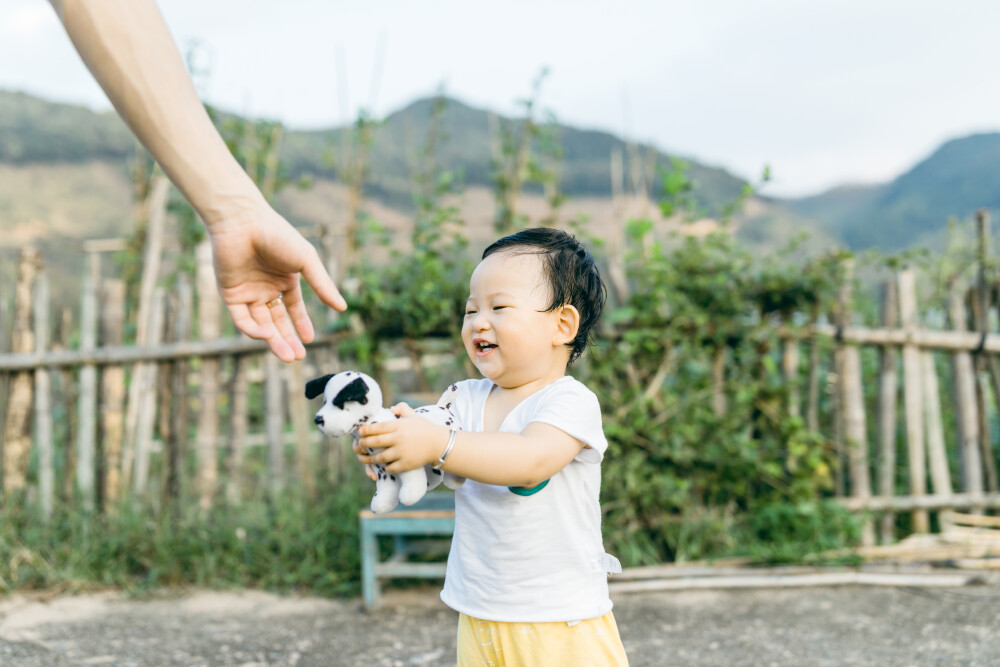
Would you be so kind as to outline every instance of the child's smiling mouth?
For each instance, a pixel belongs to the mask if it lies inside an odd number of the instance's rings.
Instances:
[[[499,346],[482,339],[475,339],[473,342],[473,346],[477,357],[483,357],[488,355]]]

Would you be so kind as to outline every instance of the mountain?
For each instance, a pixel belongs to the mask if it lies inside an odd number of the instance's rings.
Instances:
[[[1000,133],[981,133],[949,141],[901,176],[886,184],[839,187],[817,196],[786,201],[788,208],[800,216],[814,220],[820,228],[849,247],[856,249],[873,247],[888,251],[895,251],[917,246],[933,247],[939,245],[948,218],[969,219],[979,207],[990,210],[995,217],[1000,211]]]
[[[135,141],[114,112],[97,113],[82,107],[45,101],[20,92],[0,91],[0,164],[17,166],[62,163],[79,163],[96,160],[123,161],[134,155]],[[410,206],[411,165],[428,132],[435,102],[432,98],[414,102],[374,125],[366,189],[370,195],[396,207]],[[461,174],[464,184],[491,186],[490,113],[447,98],[440,121],[441,133],[435,160],[443,168]],[[609,196],[611,191],[610,156],[615,149],[625,154],[624,179],[630,180],[627,142],[605,132],[582,130],[558,124],[553,128],[562,149],[561,188],[569,196]],[[284,136],[281,157],[292,179],[305,175],[332,179],[337,177],[336,161],[342,140],[351,133],[349,127],[310,131],[287,130]],[[737,197],[745,181],[724,171],[689,159],[689,174],[696,185],[694,196],[711,213]],[[650,157],[658,166],[670,165],[670,157],[641,144],[634,148],[645,162]],[[658,190],[659,178],[653,176],[652,191]],[[519,122],[501,118],[498,122]]]

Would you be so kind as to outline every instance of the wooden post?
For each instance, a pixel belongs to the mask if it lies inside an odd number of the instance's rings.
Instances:
[[[238,505],[241,500],[241,491],[243,456],[247,430],[248,414],[247,356],[237,354],[234,358],[232,378],[230,384],[230,402],[229,430],[226,485],[226,501],[231,505]]]
[[[187,360],[176,359],[163,365],[163,377],[161,383],[164,395],[160,402],[161,406],[170,407],[161,411],[161,424],[160,431],[164,447],[164,473],[161,491],[162,507],[172,506],[179,511],[178,501],[181,495],[182,471],[187,423]],[[192,291],[186,275],[180,274],[170,302],[167,330],[170,342],[179,342],[187,339],[191,319]]]
[[[920,366],[920,352],[916,345],[909,343],[903,345],[902,353],[904,377],[904,404],[905,408],[910,495],[916,497],[925,495],[926,481],[924,442],[923,396]],[[914,331],[917,326],[917,310],[915,276],[914,271],[908,268],[900,272],[898,277],[901,324],[905,330]],[[916,509],[912,513],[912,528],[914,533],[925,533],[929,531],[929,518],[926,510]]]
[[[3,477],[3,490],[6,502],[12,500],[14,494],[24,491],[31,441],[31,425],[34,384],[30,371],[13,374],[10,385],[2,445]],[[36,247],[25,247],[20,252],[15,289],[14,318],[12,337],[12,351],[16,353],[30,353],[36,346],[32,323],[33,288],[41,263],[41,253]]]
[[[985,334],[990,330],[989,315],[990,311],[989,286],[986,277],[990,231],[990,220],[988,211],[979,208],[976,215],[978,238],[978,283],[977,287],[978,307],[975,311],[979,331]],[[994,492],[998,491],[998,484],[996,462],[993,455],[991,438],[987,437],[984,422],[988,427],[989,419],[984,415],[981,424],[981,454],[986,476],[987,491]],[[994,355],[986,354],[980,357],[986,365],[991,379],[994,398],[998,411],[1000,411],[1000,363]],[[984,397],[983,406],[985,411],[986,402]]]
[[[712,376],[712,403],[713,411],[716,415],[721,416],[725,415],[727,411],[727,399],[725,391],[725,370],[726,346],[720,345],[713,351]]]
[[[277,495],[282,491],[284,484],[284,442],[285,404],[283,398],[283,381],[284,375],[281,371],[281,362],[272,354],[266,354],[264,359],[265,367],[265,421],[268,451],[268,475],[269,489],[273,495]]]
[[[103,508],[113,511],[121,499],[121,459],[124,430],[125,368],[119,365],[108,365],[101,368],[100,379],[100,427],[102,451],[100,496]],[[124,281],[116,278],[102,281],[100,325],[100,342],[102,346],[115,346],[123,344],[124,335],[126,290]]]
[[[935,367],[933,353],[925,350],[921,352],[922,375],[924,380],[923,386],[924,412],[926,419],[927,444],[932,486],[934,495],[951,495],[952,487],[945,446],[937,374]]]
[[[96,437],[97,387],[97,368],[92,364],[84,364],[80,370],[80,387],[78,405],[77,462],[77,486],[80,492],[82,505],[87,510],[93,509],[96,497],[95,492],[96,461],[95,452]],[[83,281],[83,299],[81,311],[81,328],[80,349],[86,351],[90,351],[96,348],[97,331],[97,293],[99,277],[99,254],[91,252],[88,258],[88,272]]]
[[[880,451],[879,464],[879,494],[890,498],[895,493],[897,412],[898,394],[897,360],[898,354],[895,347],[881,346],[879,350],[879,426],[878,430]],[[896,280],[888,280],[883,286],[881,317],[883,328],[895,328],[898,320],[898,290]],[[882,515],[880,523],[880,541],[884,544],[891,544],[894,540],[895,515],[888,512]]]
[[[141,380],[143,383],[138,393],[139,401],[134,454],[134,467],[132,483],[135,495],[145,494],[149,471],[149,461],[156,410],[156,391],[158,370],[156,363],[146,363],[148,370],[142,374]],[[163,288],[154,289],[151,304],[147,344],[151,346],[157,345],[162,341],[163,320],[166,298]],[[130,469],[125,467],[125,471]]]
[[[853,498],[869,498],[871,494],[870,476],[868,464],[867,424],[862,383],[860,353],[856,345],[845,345],[842,350],[842,366],[840,382],[844,421],[844,438],[848,455],[850,479],[850,493]],[[842,326],[849,326],[851,322],[851,310],[853,266],[849,260],[845,267],[844,287],[841,291],[841,312]],[[862,545],[869,546],[874,544],[874,531],[872,522],[869,518],[862,524]]]
[[[787,338],[782,341],[782,369],[788,391],[788,414],[797,417],[801,417],[801,397],[799,377],[799,348],[797,340]]]
[[[976,382],[972,356],[964,350],[958,350],[951,356],[954,379],[954,407],[958,429],[960,460],[962,467],[962,490],[971,494],[978,494],[984,492],[979,444],[980,437],[977,411]],[[949,319],[951,328],[956,331],[963,332],[967,330],[967,324],[964,295],[965,289],[954,284],[949,291]]]
[[[612,149],[610,165],[612,200],[612,229],[608,238],[608,278],[617,304],[624,305],[630,296],[625,268],[626,262],[626,247],[624,201],[623,193],[624,185],[623,157],[621,148]]]
[[[305,380],[302,361],[286,364],[289,408],[296,442],[296,459],[298,476],[309,498],[314,498],[316,489],[313,473],[314,464],[309,440],[311,416],[304,392]]]
[[[200,510],[205,511],[211,508],[218,483],[217,441],[219,434],[219,385],[218,380],[220,365],[216,358],[202,358],[200,369],[200,389],[199,412],[196,447],[197,451],[197,488]],[[197,284],[199,336],[203,341],[221,337],[220,303],[212,261],[211,244],[205,240],[196,249],[197,267]]]
[[[51,390],[51,379],[49,369],[40,368],[35,371],[35,432],[38,455],[39,492],[42,515],[45,520],[50,519],[53,509],[55,480],[53,430]],[[36,282],[34,312],[35,320],[35,351],[42,354],[49,347],[50,333],[50,303],[48,278],[44,271],[39,271]]]
[[[820,362],[819,355],[819,341],[817,336],[811,336],[809,345],[808,380],[807,378],[808,392],[806,422],[807,428],[815,433],[819,431]],[[818,307],[813,310],[811,324],[815,326],[818,320],[819,312]]]
[[[163,174],[157,173],[152,179],[149,196],[146,201],[148,216],[136,327],[136,344],[142,346],[154,344],[151,338],[152,331],[162,325],[162,304],[158,307],[154,304],[154,291],[159,278],[164,230],[170,183]],[[139,444],[142,428],[147,428],[151,418],[148,413],[143,413],[143,406],[150,406],[150,393],[155,386],[156,364],[142,362],[133,367],[129,388],[125,428],[125,445],[122,461],[123,486],[129,486],[133,472],[133,462],[137,462]],[[157,319],[157,327],[152,326]]]
[[[71,474],[75,467],[75,456],[74,452],[77,428],[76,414],[77,396],[78,392],[76,379],[72,367],[66,366],[61,369],[58,375],[65,418],[65,434],[62,439],[63,471],[61,494],[64,503],[69,504],[74,501],[75,485],[75,475]],[[63,307],[59,321],[58,333],[55,337],[57,341],[56,345],[59,349],[68,350],[73,328],[72,317],[72,310],[68,307]]]

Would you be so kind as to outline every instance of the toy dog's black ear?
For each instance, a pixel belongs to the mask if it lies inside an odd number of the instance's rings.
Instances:
[[[368,403],[367,394],[369,389],[362,377],[358,377],[343,388],[336,396],[333,400],[333,404],[339,409],[343,409],[345,403],[353,401],[363,405]]]
[[[329,374],[318,378],[314,379],[306,383],[305,394],[308,399],[312,399],[324,393],[325,387],[329,379],[333,377],[333,374]]]

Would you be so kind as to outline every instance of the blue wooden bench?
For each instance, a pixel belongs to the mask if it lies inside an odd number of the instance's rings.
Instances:
[[[414,538],[450,538],[454,531],[455,519],[454,493],[429,493],[416,504],[408,507],[401,505],[389,514],[374,514],[368,508],[359,512],[361,548],[361,567],[363,600],[366,609],[371,610],[378,607],[380,599],[380,580],[394,578],[425,578],[442,579],[445,574],[445,562],[409,562],[408,557],[412,554],[424,551],[427,544]],[[379,559],[378,538],[382,535],[393,536],[393,553],[385,562]]]

